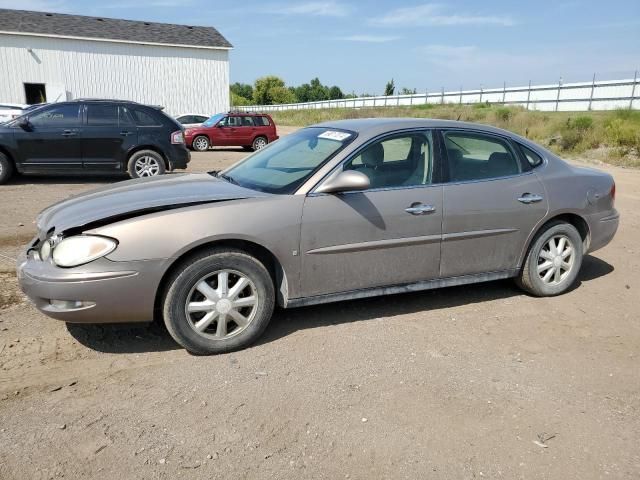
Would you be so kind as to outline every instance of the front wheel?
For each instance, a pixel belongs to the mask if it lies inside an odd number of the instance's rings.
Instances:
[[[161,155],[154,151],[150,150],[142,150],[131,155],[128,164],[128,172],[131,178],[142,178],[163,175],[166,171],[164,160]]]
[[[206,151],[209,149],[210,145],[209,139],[205,136],[198,136],[193,140],[192,145],[192,147],[197,151],[204,152],[202,151]]]
[[[553,296],[561,294],[567,291],[575,281],[581,267],[583,256],[583,244],[579,233],[573,225],[563,222],[554,222],[536,236],[530,248],[520,275],[517,279],[519,286],[529,293],[536,296]]]
[[[252,147],[254,151],[260,150],[261,149],[267,146],[268,142],[267,138],[263,136],[260,136],[255,138],[252,144]]]
[[[14,169],[13,164],[6,155],[0,152],[0,184],[6,183],[11,177]]]
[[[167,329],[176,342],[194,354],[213,354],[229,352],[246,347],[257,340],[269,323],[274,308],[275,298],[274,286],[268,271],[257,259],[243,252],[234,250],[210,250],[191,259],[179,268],[169,280],[163,308],[164,319]]]

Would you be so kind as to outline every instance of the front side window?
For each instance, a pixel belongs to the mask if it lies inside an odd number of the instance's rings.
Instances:
[[[450,181],[467,181],[505,177],[521,173],[521,165],[507,142],[497,137],[469,132],[451,132],[445,132],[445,145],[447,152],[449,176]]]
[[[221,124],[227,127],[237,127],[241,126],[241,117],[231,116],[225,118],[223,122],[221,122]]]
[[[396,187],[426,185],[431,183],[432,173],[432,161],[433,153],[431,132],[412,132],[391,137],[374,143],[368,146],[359,154],[345,163],[344,170],[356,170],[362,172],[369,178],[372,189],[379,188],[391,188]]]
[[[90,126],[118,126],[118,105],[96,104],[87,104],[87,124]]]
[[[37,127],[61,127],[76,126],[80,124],[79,116],[80,104],[65,104],[63,105],[59,105],[48,108],[35,111],[29,118],[30,123]]]
[[[200,124],[205,122],[206,120],[207,122],[207,117],[201,116],[194,116],[193,118],[193,122],[191,123],[200,123]]]
[[[244,187],[270,193],[291,194],[310,177],[315,171],[352,141],[356,133],[346,131],[315,127],[310,127],[299,130],[278,140],[264,149],[260,150],[234,166],[223,172],[221,176]]]
[[[194,117],[192,116],[190,116],[186,115],[188,116],[183,116],[179,117],[176,119],[179,123],[183,124],[187,124],[196,123],[193,121]]]

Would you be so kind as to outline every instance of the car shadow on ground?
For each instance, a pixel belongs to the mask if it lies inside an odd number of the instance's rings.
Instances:
[[[16,175],[9,180],[6,185],[63,185],[102,184],[113,183],[128,179],[128,175],[94,175],[71,174],[67,175]]]
[[[299,330],[356,322],[449,308],[524,295],[511,279],[483,283],[348,301],[286,310],[278,309],[264,335],[257,343],[265,344],[287,336]],[[172,339],[160,321],[147,325],[81,325],[67,324],[68,331],[79,343],[94,350],[107,353],[137,353],[172,350],[181,348]],[[614,266],[596,257],[586,256],[578,278],[572,290],[580,287],[582,283],[597,279],[613,272]]]

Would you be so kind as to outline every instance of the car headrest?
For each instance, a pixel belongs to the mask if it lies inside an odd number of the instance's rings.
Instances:
[[[365,150],[361,155],[363,164],[369,168],[376,168],[382,164],[384,160],[384,148],[380,143],[376,143]]]
[[[495,152],[490,155],[488,162],[488,166],[491,173],[495,175],[506,175],[515,174],[519,173],[516,162],[514,160],[511,155],[505,152]]]

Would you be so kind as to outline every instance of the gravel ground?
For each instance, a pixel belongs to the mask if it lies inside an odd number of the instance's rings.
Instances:
[[[327,478],[542,479],[640,478],[640,314],[636,290],[640,289],[640,171],[603,167],[616,177],[622,224],[614,243],[586,258],[576,288],[561,297],[541,299],[524,296],[510,281],[497,282],[277,312],[261,343],[249,349],[228,355],[194,357],[181,350],[161,327],[72,327],[45,317],[23,300],[16,289],[12,258],[34,231],[34,215],[49,204],[114,179],[23,179],[0,189],[0,343],[0,479],[78,478],[107,479]],[[226,149],[195,155],[189,171],[215,170],[247,155],[240,150]]]

